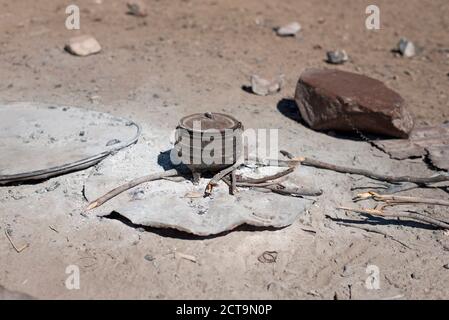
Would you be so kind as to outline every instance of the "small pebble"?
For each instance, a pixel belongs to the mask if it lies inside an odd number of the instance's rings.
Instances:
[[[401,38],[397,46],[397,50],[400,52],[403,57],[405,57],[409,58],[415,56],[416,52],[415,45],[410,41],[405,38]]]
[[[301,29],[301,25],[297,22],[293,22],[283,26],[276,29],[275,30],[277,35],[283,37],[291,36],[295,36],[297,32],[299,32]]]
[[[250,80],[251,82],[251,89],[253,93],[258,95],[265,96],[279,92],[282,88],[284,83],[284,75],[280,75],[273,80],[270,81],[262,78],[256,75],[252,75]]]
[[[349,58],[345,50],[337,50],[335,51],[328,51],[327,54],[327,59],[326,61],[331,64],[342,64],[348,61],[350,59]]]
[[[144,259],[151,262],[155,260],[155,259],[152,255],[148,254],[144,256]]]
[[[86,56],[91,55],[97,53],[101,51],[101,47],[97,40],[91,36],[87,35],[83,35],[71,38],[70,38],[68,43],[66,44],[65,49],[70,53],[77,56]]]
[[[444,265],[443,264],[443,268],[449,270],[449,263]]]
[[[139,17],[143,17],[147,16],[148,13],[144,1],[140,0],[133,0],[127,2],[128,12],[128,14],[133,15]]]

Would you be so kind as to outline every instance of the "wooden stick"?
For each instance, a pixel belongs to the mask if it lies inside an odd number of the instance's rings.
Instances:
[[[163,179],[169,177],[177,176],[178,172],[175,168],[167,171],[148,175],[132,180],[110,191],[104,195],[93,201],[88,205],[85,211],[88,211],[100,206],[109,200],[122,193],[123,192],[143,183]]]
[[[428,224],[441,228],[445,229],[449,229],[449,223],[442,221],[426,216],[417,213],[411,212],[407,212],[391,213],[376,209],[362,209],[343,207],[338,207],[337,209],[350,211],[363,214],[367,214],[373,216],[377,216],[391,218],[406,218],[411,219]]]
[[[217,173],[209,182],[206,187],[204,192],[205,196],[209,196],[212,193],[213,187],[217,185],[220,180],[234,170],[240,167],[244,162],[243,157],[240,157],[233,165]]]
[[[315,189],[311,188],[301,187],[286,187],[282,185],[280,189],[278,186],[272,185],[274,186],[270,186],[264,187],[275,193],[277,193],[282,195],[297,196],[295,197],[306,196],[318,196],[322,195],[322,190]]]
[[[289,167],[287,168],[294,167],[300,164],[300,161],[296,159],[287,160],[279,159],[262,159],[255,157],[248,157],[244,159],[249,162],[254,162],[259,165],[266,166]]]
[[[231,173],[231,185],[230,190],[231,195],[235,195],[237,191],[236,184],[237,181],[236,176],[236,170],[233,170]]]
[[[27,243],[21,247],[19,248],[15,245],[12,239],[8,233],[7,229],[5,227],[5,234],[10,243],[13,247],[17,253],[21,253],[24,250],[30,245]]]
[[[281,182],[285,181],[287,177],[280,177],[275,180],[257,183],[243,182],[238,181],[236,184],[241,187],[263,187],[275,185],[280,183]]]
[[[443,206],[449,206],[449,201],[445,200],[427,198],[415,197],[404,196],[388,195],[380,194],[373,192],[364,193],[358,194],[356,198],[353,199],[356,201],[363,200],[372,198],[377,201],[387,202],[392,205],[397,204],[407,204],[414,203],[427,204]]]
[[[282,150],[281,153],[286,156],[290,159],[294,161],[298,161],[302,165],[309,166],[321,169],[329,170],[341,173],[346,173],[360,175],[368,177],[376,180],[383,181],[391,183],[410,182],[418,184],[423,184],[447,181],[449,181],[449,175],[438,175],[430,177],[399,176],[393,176],[381,174],[376,173],[369,170],[356,168],[346,167],[327,163],[317,160],[304,157],[295,157],[290,153],[286,151]]]
[[[263,183],[269,181],[278,179],[287,175],[291,173],[295,170],[295,167],[291,167],[286,170],[272,175],[271,175],[260,178],[240,178],[238,182],[245,183],[249,183],[256,184]]]
[[[411,249],[409,246],[402,242],[398,240],[392,236],[384,232],[377,229],[364,226],[360,226],[348,223],[337,223],[338,225],[355,228],[369,232],[379,234],[391,239],[397,242],[403,246],[409,249]]]

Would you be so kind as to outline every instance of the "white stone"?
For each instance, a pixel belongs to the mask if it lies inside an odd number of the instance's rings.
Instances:
[[[256,75],[252,75],[251,78],[251,86],[252,92],[258,95],[264,96],[268,95],[273,94],[280,91],[281,90],[284,83],[284,75],[280,75],[273,80],[269,81],[271,80],[264,79]]]
[[[398,50],[401,54],[403,56],[409,58],[415,56],[416,52],[415,45],[410,41],[405,38],[401,38],[398,44]]]
[[[281,27],[279,27],[276,31],[277,35],[280,36],[295,36],[297,32],[299,32],[301,29],[301,25],[297,22],[293,22]]]
[[[78,56],[86,56],[97,53],[101,51],[101,47],[97,40],[93,37],[88,35],[84,35],[71,38],[66,46],[66,50],[71,53]]]

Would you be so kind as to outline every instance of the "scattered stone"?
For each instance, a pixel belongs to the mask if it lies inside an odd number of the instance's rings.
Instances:
[[[139,17],[143,17],[147,16],[148,13],[144,1],[140,0],[132,0],[127,2],[128,12],[128,14],[133,15]]]
[[[327,54],[327,59],[326,61],[331,64],[342,64],[348,61],[350,59],[349,58],[345,50],[337,50],[335,51],[328,51]]]
[[[405,57],[409,58],[415,56],[416,52],[415,46],[413,42],[410,41],[405,38],[401,38],[397,46],[397,49],[400,54]]]
[[[250,81],[251,79],[251,89],[253,93],[258,95],[265,96],[273,94],[279,92],[282,88],[284,84],[284,75],[280,75],[274,79],[270,81],[262,78],[256,75],[252,75]]]
[[[295,36],[297,32],[299,32],[301,29],[301,25],[297,22],[293,22],[284,26],[276,28],[275,30],[277,35],[282,37]]]
[[[302,117],[311,128],[317,130],[333,130],[358,132],[359,131],[401,138],[407,138],[414,125],[413,118],[406,108],[406,104],[404,100],[399,94],[385,86],[382,82],[363,75],[339,70],[319,69],[309,69],[302,73],[296,87],[295,99]]]
[[[65,47],[66,51],[74,55],[81,56],[86,56],[97,53],[101,51],[101,47],[97,40],[93,37],[89,35],[84,35],[70,38],[68,43]]]
[[[97,95],[91,95],[93,96],[89,96],[88,98],[91,103],[97,103],[100,99],[101,101],[101,96]]]
[[[143,200],[145,197],[145,191],[143,189],[139,188],[136,190],[134,190],[130,192],[131,198],[134,201]]]
[[[144,259],[150,262],[154,261],[155,259],[155,257],[151,256],[153,255],[148,254],[144,256]]]
[[[449,263],[444,265],[443,264],[443,268],[449,270]]]

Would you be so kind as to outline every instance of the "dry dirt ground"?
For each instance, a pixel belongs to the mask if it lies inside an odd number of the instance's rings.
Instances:
[[[340,69],[359,72],[383,81],[403,95],[418,124],[438,124],[449,118],[449,2],[445,0],[358,1],[354,0],[285,1],[249,0],[245,1],[147,0],[149,13],[145,19],[127,15],[125,1],[74,1],[81,8],[81,31],[70,31],[65,28],[65,8],[71,1],[10,1],[0,0],[0,97],[2,101],[31,101],[75,105],[133,119],[143,125],[147,135],[152,130],[170,133],[181,116],[195,112],[214,111],[230,113],[242,120],[247,128],[280,128],[280,146],[294,153],[338,163],[397,173],[434,174],[421,159],[395,161],[366,142],[339,138],[311,131],[298,122],[298,114],[290,100],[301,71],[308,67],[326,67],[324,60],[326,49],[344,48],[352,59]],[[249,231],[245,229],[202,240],[165,232],[137,230],[119,221],[81,215],[85,203],[82,193],[83,182],[89,174],[89,169],[52,179],[38,184],[0,188],[0,286],[39,298],[62,299],[85,298],[195,298],[340,299],[391,298],[412,299],[449,298],[449,270],[443,267],[449,263],[449,234],[419,224],[379,220],[363,223],[387,233],[399,241],[377,234],[338,225],[339,220],[361,220],[360,216],[335,210],[338,205],[351,205],[351,186],[373,184],[369,179],[309,169],[325,192],[311,209],[291,226],[280,230]],[[256,96],[242,90],[252,72],[267,77],[285,73],[286,85],[280,93],[267,97]],[[72,35],[93,34],[103,47],[102,53],[84,58],[72,56],[63,50],[64,44]],[[397,57],[390,51],[402,35],[417,43],[419,54],[410,60]],[[298,20],[304,28],[298,38],[279,38],[271,31],[274,26]],[[374,2],[381,8],[381,31],[365,30],[365,7]],[[66,267],[73,264],[81,267],[81,286],[78,291],[65,288]],[[365,285],[367,265],[379,267],[380,290],[369,290]],[[403,194],[423,195],[447,199],[449,194],[442,189],[409,191]],[[17,254],[3,234],[8,227],[16,244],[30,243],[30,247]],[[276,264],[261,263],[257,257],[266,250],[279,252]],[[448,212],[432,206],[420,206],[419,211],[442,216]],[[195,256],[197,263],[175,257],[174,251]],[[61,187],[49,193],[35,192],[60,181]],[[155,257],[152,262],[144,258],[148,255]]]

